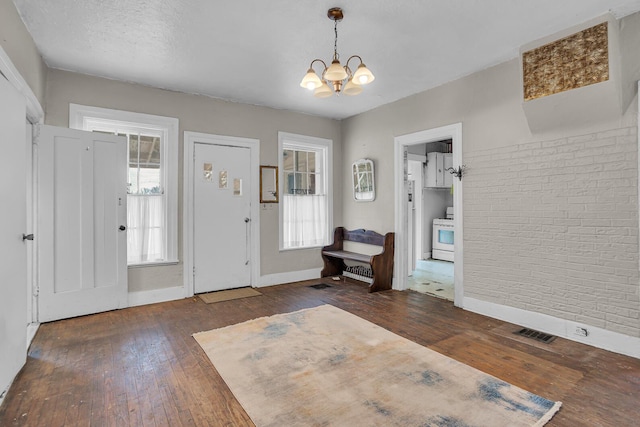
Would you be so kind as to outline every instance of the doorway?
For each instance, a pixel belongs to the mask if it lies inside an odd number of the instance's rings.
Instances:
[[[413,238],[416,220],[422,224],[423,236],[429,235],[431,242],[433,228],[426,225],[427,205],[423,200],[422,218],[416,218],[416,212],[409,202],[418,192],[415,187],[415,179],[410,174],[415,176],[415,169],[411,170],[410,164],[416,160],[416,152],[420,152],[425,158],[428,154],[424,148],[428,146],[439,152],[443,151],[436,143],[450,143],[450,156],[439,156],[444,170],[450,165],[445,163],[449,157],[451,167],[458,169],[462,163],[462,123],[451,125],[396,137],[394,143],[395,216],[396,246],[394,264],[398,266],[405,266],[409,268],[396,268],[394,288],[400,290],[408,289],[410,274],[409,269],[416,264],[409,254],[419,260],[420,254],[415,254],[417,246]],[[453,214],[453,226],[455,230],[452,250],[454,262],[453,267],[453,301],[456,306],[462,307],[463,299],[463,266],[462,189],[461,180],[448,173],[442,174],[438,179],[450,179],[446,182],[438,181],[438,185],[426,182],[436,178],[424,174],[424,186],[440,187],[443,193],[449,190],[450,199],[441,193],[444,205],[437,207],[438,212],[430,213],[435,218],[447,218],[447,207],[452,207],[449,212]],[[422,243],[423,251],[422,258],[430,258],[433,254],[425,249],[434,247],[423,238]],[[441,268],[434,266],[439,274],[443,273]],[[422,192],[422,196],[427,197],[428,193]],[[448,261],[435,260],[440,263]],[[452,200],[452,206],[448,206]]]
[[[258,180],[259,160],[259,140],[189,132],[185,132],[184,140],[185,148],[184,175],[185,179],[184,214],[184,267],[185,295],[189,296],[200,293],[246,286],[257,286],[259,277],[260,246],[259,229],[259,184]]]
[[[407,288],[451,301],[454,301],[454,224],[453,215],[454,205],[452,187],[454,178],[447,169],[452,167],[452,139],[407,146],[408,177],[409,187],[408,222],[408,273]]]

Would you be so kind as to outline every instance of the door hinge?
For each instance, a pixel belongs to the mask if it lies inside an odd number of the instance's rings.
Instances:
[[[36,285],[34,288],[33,292],[33,296],[36,297],[40,296],[39,295],[39,291],[40,291],[39,285]]]
[[[193,266],[193,273],[192,271],[194,278],[196,273],[196,268],[197,267]]]

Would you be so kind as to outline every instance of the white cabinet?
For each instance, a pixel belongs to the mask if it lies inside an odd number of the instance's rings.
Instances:
[[[425,183],[425,188],[450,188],[453,183],[453,176],[447,169],[453,166],[452,157],[452,153],[429,152],[431,153],[427,153],[427,161]]]

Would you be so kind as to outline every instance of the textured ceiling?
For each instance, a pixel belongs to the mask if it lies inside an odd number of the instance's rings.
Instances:
[[[640,10],[640,0],[340,0],[240,0],[234,1],[202,0],[14,0],[21,16],[49,67],[241,102],[342,119],[431,88],[515,57],[522,45],[611,11],[618,18]],[[298,85],[313,58],[330,61],[333,50],[333,22],[326,17],[327,9],[341,6],[345,16],[338,26],[338,51],[343,61],[353,54],[360,55],[377,78],[360,95],[318,99]]]

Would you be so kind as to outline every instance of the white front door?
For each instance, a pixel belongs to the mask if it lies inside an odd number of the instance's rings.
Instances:
[[[39,321],[44,322],[121,308],[127,306],[126,208],[127,144],[124,137],[48,126],[39,126],[33,130],[37,153],[37,167],[38,233]]]
[[[0,274],[0,393],[5,391],[26,360],[27,320],[27,249],[28,241],[23,241],[23,233],[30,233],[26,228],[26,159],[25,154],[26,110],[24,97],[0,74],[0,146],[2,150],[0,157],[0,193],[2,197],[2,207],[0,211],[0,257],[1,261]]]
[[[249,148],[233,146],[199,143],[194,144],[194,203],[193,207],[194,217],[194,291],[198,293],[249,286],[251,282],[250,250],[251,246],[251,154]]]

